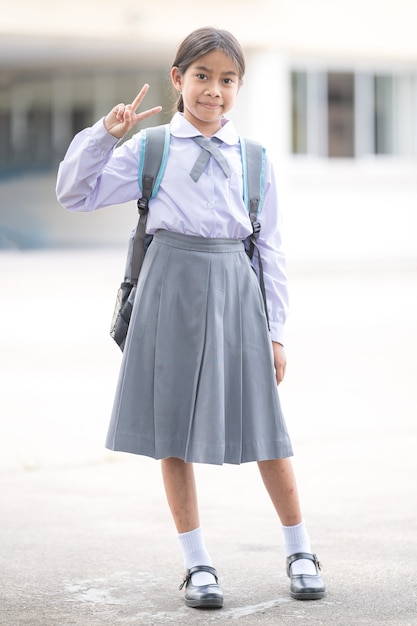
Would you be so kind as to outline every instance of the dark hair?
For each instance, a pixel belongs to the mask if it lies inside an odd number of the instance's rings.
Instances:
[[[239,78],[239,82],[242,82],[245,71],[245,61],[243,51],[237,39],[228,31],[212,27],[205,27],[195,30],[182,41],[177,50],[176,56],[172,66],[178,68],[180,74],[183,75],[191,64],[199,58],[214,50],[220,50],[226,54],[235,64],[238,70]],[[182,96],[180,93],[176,106],[178,111],[184,112],[184,105]]]

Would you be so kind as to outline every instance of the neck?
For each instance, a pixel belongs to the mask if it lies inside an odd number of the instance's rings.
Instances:
[[[205,122],[195,118],[189,115],[187,110],[183,112],[183,114],[186,120],[192,124],[203,136],[209,138],[211,137],[222,128],[222,122],[223,118],[218,119],[211,122]]]

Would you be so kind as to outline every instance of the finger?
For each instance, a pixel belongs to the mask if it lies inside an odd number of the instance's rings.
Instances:
[[[285,366],[281,366],[277,368],[276,372],[276,376],[277,384],[279,385],[282,381],[284,377],[285,373]]]
[[[132,112],[130,108],[130,106],[126,106],[125,110],[124,111],[122,120],[121,120],[126,130],[129,130],[133,124],[132,119]]]
[[[152,108],[138,114],[136,114],[136,121],[140,121],[158,113],[162,111],[162,107],[161,106],[157,106]]]
[[[142,88],[131,104],[133,111],[137,111],[136,110],[141,103],[149,89],[149,84],[144,84]]]
[[[116,119],[120,121],[123,120],[125,109],[125,105],[122,103],[120,103],[113,108],[112,113],[115,115]]]

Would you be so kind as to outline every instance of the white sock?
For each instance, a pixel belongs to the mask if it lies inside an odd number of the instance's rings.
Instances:
[[[282,526],[286,555],[290,556],[294,554],[304,552],[312,554],[310,541],[304,521],[294,526]],[[307,559],[300,559],[291,564],[291,572],[296,575],[305,574],[315,575],[317,573],[315,565],[313,562]]]
[[[178,535],[184,556],[184,565],[186,569],[190,569],[195,566],[202,565],[212,566],[212,562],[209,554],[206,549],[201,529],[200,527],[192,531]],[[193,585],[199,586],[216,583],[213,575],[207,572],[197,572],[192,575],[191,581]]]

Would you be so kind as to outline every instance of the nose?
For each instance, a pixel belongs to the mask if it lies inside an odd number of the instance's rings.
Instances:
[[[213,81],[210,81],[206,86],[205,90],[205,94],[212,97],[216,97],[221,95],[220,87],[219,86],[217,82]]]

